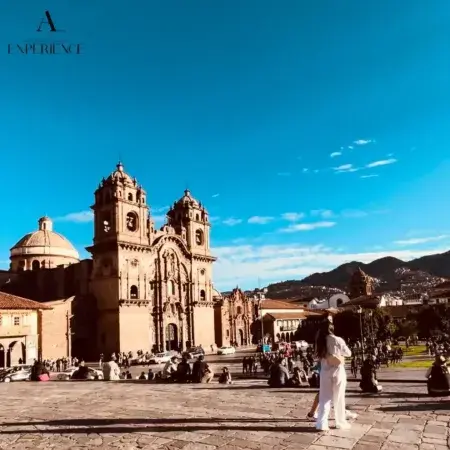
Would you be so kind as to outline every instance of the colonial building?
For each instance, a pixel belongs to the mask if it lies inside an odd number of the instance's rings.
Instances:
[[[99,184],[92,209],[94,214],[94,244],[87,249],[92,255],[92,260],[79,261],[78,253],[65,238],[54,232],[51,220],[47,216],[39,220],[39,230],[24,237],[11,250],[11,277],[5,285],[10,293],[27,292],[27,297],[42,301],[73,298],[69,322],[73,341],[73,354],[84,358],[86,353],[103,352],[176,349],[199,344],[207,347],[215,343],[213,297],[212,268],[214,260],[210,248],[210,225],[208,213],[202,204],[194,198],[188,190],[167,212],[167,221],[161,229],[156,229],[150,211],[145,190],[138,182],[124,171],[123,165],[119,163],[114,171]]]
[[[232,291],[230,295],[223,298],[218,292],[215,296],[215,341],[218,346],[229,346],[233,344],[240,346],[250,345],[251,341],[251,327],[253,320],[253,301],[238,288]]]
[[[21,363],[26,364],[30,364],[39,357],[40,319],[41,317],[40,312],[51,309],[49,306],[33,301],[2,292],[0,292],[0,367],[7,367]]]

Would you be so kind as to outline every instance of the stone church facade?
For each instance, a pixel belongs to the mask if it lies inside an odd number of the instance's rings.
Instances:
[[[229,295],[224,297],[220,296],[215,299],[215,341],[218,346],[228,346],[232,345],[243,346],[250,345],[252,341],[251,329],[254,318],[254,305],[252,300],[239,288],[235,288]]]
[[[11,292],[41,301],[52,300],[46,294],[59,286],[60,297],[74,296],[73,316],[74,328],[83,334],[83,346],[95,344],[96,352],[181,350],[194,345],[210,346],[215,343],[213,298],[219,295],[213,287],[212,268],[215,257],[211,255],[209,215],[203,205],[186,190],[183,196],[170,207],[165,225],[156,230],[144,188],[125,172],[120,162],[113,173],[102,180],[96,191],[92,208],[94,215],[94,244],[86,249],[93,255],[91,260],[78,261],[76,253],[70,243],[52,230],[52,223],[49,218],[41,218],[38,232],[30,233],[31,238],[21,240],[13,247],[11,255],[11,281],[6,288]],[[83,331],[82,318],[88,315],[92,317],[95,309],[95,326],[89,332]],[[61,256],[71,256],[70,265],[60,264]],[[51,287],[43,280],[54,280]],[[52,247],[50,242],[56,242],[57,246]]]
[[[92,253],[93,271],[90,290],[97,300],[99,348],[111,351],[138,350],[145,343],[149,343],[145,350],[177,349],[200,344],[209,346],[214,343],[214,325],[212,265],[215,260],[210,251],[210,226],[208,214],[203,205],[193,198],[188,190],[167,212],[167,224],[157,231],[151,217],[146,193],[137,182],[124,172],[123,167],[120,163],[116,171],[103,180],[95,193],[94,214],[94,244],[87,249]]]

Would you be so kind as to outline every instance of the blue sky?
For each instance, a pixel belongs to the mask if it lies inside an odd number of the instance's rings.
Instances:
[[[88,212],[97,183],[111,172],[120,157],[127,171],[144,185],[155,216],[162,222],[165,207],[181,196],[187,185],[215,219],[211,238],[216,256],[215,281],[220,290],[239,285],[247,289],[276,280],[300,278],[354,259],[367,261],[389,254],[406,259],[449,248],[450,136],[450,5],[445,1],[376,2],[294,1],[224,1],[220,0],[125,2],[2,0],[0,36],[0,87],[1,98],[0,143],[4,192],[0,214],[0,259],[3,268],[8,266],[9,248],[25,233],[36,229],[38,216],[47,214],[56,219],[55,229],[67,236],[85,257],[84,247],[91,243],[93,229]],[[57,28],[65,29],[57,38],[82,45],[82,55],[8,55],[6,46],[30,40],[54,40],[50,32],[35,33],[46,8],[50,12]]]

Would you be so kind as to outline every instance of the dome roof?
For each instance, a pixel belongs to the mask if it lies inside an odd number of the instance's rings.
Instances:
[[[124,170],[123,163],[119,162],[116,167],[116,170],[112,172],[108,178],[107,177],[106,182],[120,183],[127,184],[135,185],[137,184],[136,180],[131,178]]]
[[[183,197],[176,202],[177,205],[187,205],[191,206],[200,207],[200,205],[198,201],[193,197],[188,189],[187,188],[184,192],[184,193]]]
[[[222,299],[222,295],[217,289],[213,288],[212,291],[212,295],[213,299]]]
[[[39,230],[31,233],[27,234],[16,243],[11,249],[11,256],[28,255],[26,256],[39,255],[62,256],[79,260],[79,255],[77,251],[69,241],[63,236],[57,233],[52,230],[52,221],[47,217],[42,217],[39,221]]]

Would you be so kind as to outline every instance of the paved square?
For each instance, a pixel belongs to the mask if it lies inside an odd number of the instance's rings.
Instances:
[[[383,396],[362,396],[353,382],[349,384],[347,400],[350,408],[358,412],[359,416],[350,431],[336,430],[319,434],[305,417],[316,392],[309,389],[268,389],[261,381],[237,381],[233,386],[207,385],[167,385],[133,381],[125,382],[63,382],[33,383],[29,382],[0,384],[0,392],[3,406],[0,413],[0,448],[7,449],[166,449],[230,450],[235,449],[271,450],[280,449],[353,449],[357,450],[388,449],[446,450],[450,417],[450,401],[446,399],[433,399],[425,395],[426,384],[386,384]]]

